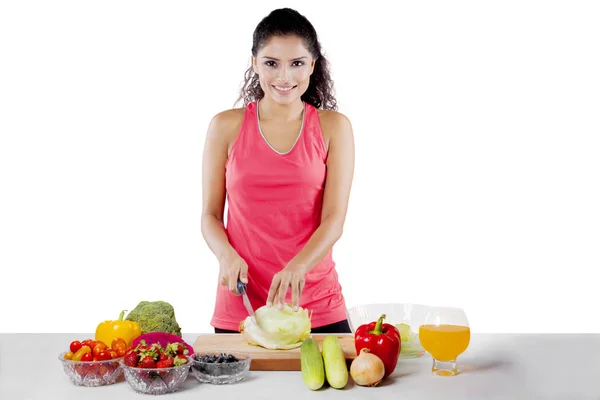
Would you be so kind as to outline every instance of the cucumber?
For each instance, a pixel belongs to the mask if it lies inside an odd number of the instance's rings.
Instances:
[[[305,385],[312,390],[318,390],[324,385],[325,379],[324,365],[322,356],[317,342],[311,338],[306,338],[301,346],[301,372]]]
[[[324,364],[326,379],[330,386],[337,389],[341,389],[345,387],[348,381],[348,370],[343,350],[337,336],[328,336],[323,340],[322,347],[322,353]]]

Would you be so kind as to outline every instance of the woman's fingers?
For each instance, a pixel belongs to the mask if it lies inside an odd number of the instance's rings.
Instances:
[[[291,282],[291,278],[289,274],[284,274],[281,279],[281,282],[279,286],[278,293],[277,298],[276,296],[277,302],[277,306],[279,309],[283,309],[283,305],[285,304],[285,298],[289,287]]]
[[[229,289],[233,294],[237,295],[241,294],[237,291],[237,284],[239,273],[239,267],[235,266],[231,266],[229,270],[229,277],[228,275],[229,280],[228,285]]]
[[[273,279],[268,293],[267,302],[267,306],[270,307],[272,306],[275,300],[280,283],[280,275],[276,274]]]
[[[301,286],[300,280],[297,278],[292,281],[292,306],[294,311],[297,311],[298,309],[300,298],[301,293],[300,284]]]
[[[244,261],[242,261],[240,271],[239,278],[242,283],[247,284],[248,282],[248,266],[246,262]]]

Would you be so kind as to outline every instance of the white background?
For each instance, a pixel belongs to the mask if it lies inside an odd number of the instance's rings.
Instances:
[[[474,1],[390,3],[371,1],[358,5],[321,1],[165,2],[146,1],[3,1],[0,6],[0,308],[0,332],[93,332],[100,320],[116,318],[122,309],[130,310],[143,300],[170,301],[184,332],[210,332],[218,264],[201,236],[201,157],[207,125],[214,114],[232,107],[249,60],[254,26],[275,7],[291,6],[307,16],[316,28],[332,68],[340,109],[353,123],[356,146],[356,172],[344,235],[333,249],[348,307],[365,303],[402,302],[460,306],[467,311],[473,332],[600,332],[596,272],[600,264],[600,6],[595,1]]]

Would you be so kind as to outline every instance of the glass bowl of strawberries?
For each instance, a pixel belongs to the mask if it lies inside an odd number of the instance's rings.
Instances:
[[[77,340],[70,342],[69,351],[61,352],[58,357],[62,364],[64,371],[74,385],[81,386],[93,387],[114,384],[121,374],[121,367],[119,362],[122,358],[119,352],[107,346],[102,342],[90,339],[87,339],[81,342]]]
[[[142,340],[137,346],[129,349],[120,361],[121,366],[123,370],[125,379],[136,393],[158,395],[176,392],[188,376],[190,368],[190,358],[184,353],[181,343],[168,343],[165,347],[159,343],[147,344]]]

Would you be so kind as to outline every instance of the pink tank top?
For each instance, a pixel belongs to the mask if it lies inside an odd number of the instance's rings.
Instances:
[[[265,305],[273,276],[282,269],[303,247],[320,224],[326,169],[327,152],[321,128],[317,108],[305,103],[301,131],[293,147],[286,153],[280,153],[272,148],[261,133],[258,120],[257,101],[246,106],[244,118],[239,134],[232,147],[226,165],[226,184],[228,207],[226,219],[226,230],[230,243],[248,265],[247,293],[254,310]],[[300,306],[312,312],[311,327],[316,328],[346,319],[346,307],[331,252],[305,276],[305,284],[300,301]],[[224,286],[218,284],[214,313],[210,325],[223,329],[237,330],[240,322],[248,316],[241,297],[233,294]],[[288,290],[286,301],[291,304],[291,290]]]

